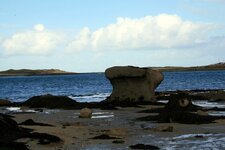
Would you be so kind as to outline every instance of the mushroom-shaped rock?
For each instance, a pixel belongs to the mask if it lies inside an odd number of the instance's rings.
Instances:
[[[81,109],[80,113],[79,118],[91,118],[92,116],[92,110],[88,108],[85,108]]]
[[[150,101],[154,101],[155,99],[155,93],[154,91],[164,78],[163,75],[160,71],[151,69],[152,68],[143,68],[128,66],[115,66],[117,67],[112,67],[107,69],[105,72],[106,77],[109,79],[113,87],[113,89],[112,93],[108,99],[106,100],[111,101],[129,101],[133,102]]]

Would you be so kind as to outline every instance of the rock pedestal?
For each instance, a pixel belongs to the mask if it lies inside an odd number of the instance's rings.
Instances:
[[[113,89],[112,93],[108,99],[106,100],[113,101],[128,101],[132,102],[151,101],[155,101],[155,93],[154,91],[156,87],[160,84],[163,79],[164,78],[162,73],[161,72],[157,70],[153,70],[149,68],[142,68],[129,66],[125,67],[117,66],[119,67],[116,67],[108,68],[105,72],[106,77],[109,79],[113,87]]]

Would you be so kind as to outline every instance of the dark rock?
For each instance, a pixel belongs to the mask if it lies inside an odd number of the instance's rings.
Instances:
[[[168,102],[163,109],[157,109],[156,108],[155,113],[160,113],[157,115],[151,115],[144,117],[139,118],[136,120],[143,121],[153,121],[161,123],[169,123],[173,122],[187,124],[202,124],[213,123],[215,120],[220,119],[225,119],[225,117],[223,116],[215,116],[207,115],[206,113],[202,114],[203,113],[199,114],[200,110],[205,110],[205,109],[199,106],[195,105],[193,105],[191,100],[187,98],[187,94],[185,93],[182,93],[178,94],[171,94],[171,97],[170,97]]]
[[[19,137],[23,136],[23,131],[18,127],[17,122],[12,119],[8,116],[3,114],[0,114],[0,142],[2,141],[6,142],[4,141],[11,141],[15,140]]]
[[[204,136],[202,135],[196,135],[195,138],[204,138]]]
[[[152,109],[148,109],[136,112],[139,113],[159,113],[165,109],[163,108],[156,108]]]
[[[122,140],[115,140],[113,141],[112,142],[112,143],[117,144],[122,144],[126,142]]]
[[[38,139],[39,139],[39,143],[37,144],[47,145],[45,144],[56,143],[61,142],[61,139],[59,137],[52,135],[44,133],[40,133],[34,132],[35,133],[31,133],[29,137],[31,138]]]
[[[16,140],[23,137],[27,136],[28,134],[25,129],[24,131],[23,128],[19,128],[16,122],[7,115],[1,114],[0,115],[0,149],[17,149],[26,150],[27,148],[25,144],[24,143],[20,143],[14,142]]]
[[[113,89],[112,93],[108,99],[106,100],[111,101],[127,101],[131,102],[150,101],[155,101],[155,95],[154,91],[156,87],[160,84],[163,79],[163,74],[157,70],[153,70],[149,68],[144,68],[132,67],[130,66],[124,67],[119,66],[117,67],[108,68],[105,72],[106,77],[109,79],[113,87]]]
[[[138,105],[163,105],[162,103],[158,102],[148,102],[144,101],[136,102],[131,103],[129,99],[128,100],[120,101],[110,101],[106,100],[99,102],[89,102],[91,103],[85,102],[76,102],[75,100],[68,98],[70,97],[62,96],[47,95],[43,95],[41,96],[36,96],[32,97],[26,101],[21,103],[14,103],[15,106],[23,106],[32,108],[36,108],[35,110],[39,111],[43,111],[44,110],[40,108],[59,109],[81,109],[86,108],[86,107],[91,109],[93,108],[97,108],[105,110],[117,110],[116,106],[123,107],[141,107]]]
[[[31,119],[27,119],[29,120],[25,120],[25,121],[20,123],[19,125],[32,125],[45,126],[49,126],[53,127],[53,125],[43,123],[35,122]]]
[[[0,106],[10,106],[12,104],[11,101],[2,99],[0,99]]]
[[[158,122],[159,120],[159,115],[149,115],[147,116],[138,118],[135,120],[142,121],[147,121]]]
[[[164,123],[174,122],[186,124],[202,124],[213,123],[213,122],[221,117],[216,116],[212,116],[208,115],[209,116],[204,116],[198,115],[194,113],[182,111],[174,111],[170,112],[170,115],[165,117],[165,114],[163,117],[162,113],[159,121],[159,122]],[[225,118],[225,117],[223,117],[222,118],[224,118]]]
[[[25,143],[16,142],[4,143],[0,142],[0,150],[29,150],[25,144]]]
[[[45,95],[41,96],[35,96],[29,99],[20,105],[31,107],[29,108],[51,108],[49,109],[61,108],[66,109],[76,107],[77,102],[74,100],[68,97],[64,96],[58,96],[48,95]]]
[[[171,122],[175,122],[187,124],[200,124],[211,123],[217,119],[220,118],[225,118],[225,117],[219,116],[201,115],[200,116],[197,112],[203,108],[192,104],[191,100],[186,98],[187,96],[187,94],[183,93],[184,94],[174,95],[169,101],[166,105],[164,110],[160,112],[158,122],[166,123]]]
[[[131,149],[141,149],[154,150],[159,150],[160,148],[156,146],[150,145],[141,144],[138,144],[130,146]]]
[[[182,111],[195,111],[199,109],[201,109],[201,107],[196,105],[193,105],[191,99],[189,99],[186,93],[180,93],[178,94],[171,94],[171,95],[168,102],[165,107],[165,109],[171,110]]]
[[[101,134],[103,135],[96,136],[90,139],[105,139],[103,140],[112,139],[119,139],[121,138],[113,137],[112,137],[106,134]]]
[[[53,135],[51,135],[43,133],[32,133],[33,130],[24,128],[18,126],[17,122],[10,118],[10,116],[2,114],[0,114],[0,135],[1,133],[0,140],[0,148],[13,149],[18,150],[16,149],[21,149],[21,150],[25,149],[26,150],[27,148],[25,144],[23,143],[13,142],[16,140],[22,138],[28,138],[37,139],[41,142],[39,143],[43,143],[43,139],[46,143],[47,140],[49,144],[50,143],[60,142],[61,140],[61,139]]]
[[[41,108],[58,109],[81,109],[86,107],[91,108],[98,108],[110,110],[112,109],[116,109],[114,105],[104,101],[102,102],[93,102],[89,103],[85,102],[81,103],[82,102],[77,102],[74,100],[68,97],[64,96],[59,96],[49,95],[49,94],[47,95],[35,96],[22,103],[17,103],[16,106],[27,106],[31,108]],[[41,109],[37,109],[41,111],[43,110]]]
[[[43,112],[43,109],[39,108],[35,108],[37,109],[34,109],[34,111],[41,112]]]

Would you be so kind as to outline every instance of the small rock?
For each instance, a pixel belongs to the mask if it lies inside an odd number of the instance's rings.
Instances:
[[[204,138],[204,136],[202,135],[196,135],[195,138]]]
[[[117,144],[122,144],[126,142],[122,140],[115,140],[113,141],[112,142],[112,143]]]
[[[24,125],[35,126],[39,125],[37,126],[48,126],[52,127],[54,126],[49,124],[36,122],[31,119],[29,119],[25,120],[25,121],[20,123],[19,125]]]
[[[198,115],[203,116],[208,116],[208,113],[204,111],[200,110],[198,110],[197,113]]]
[[[34,110],[34,111],[41,112],[43,112],[43,109],[39,108],[35,109]]]
[[[126,136],[127,134],[127,133],[126,129],[120,128],[112,128],[114,129],[109,129],[111,130],[107,131],[107,134],[113,136],[118,136],[116,137],[120,136],[118,137],[122,136]]]
[[[131,149],[143,149],[154,150],[158,150],[161,149],[157,147],[152,145],[138,144],[130,146]]]
[[[153,131],[160,132],[173,132],[173,126],[161,126],[153,128]]]
[[[112,137],[106,134],[101,134],[103,135],[96,136],[91,139],[103,139],[101,140],[105,139],[103,140],[112,139],[118,139],[120,138]]]
[[[92,110],[88,108],[85,108],[81,109],[80,113],[79,118],[91,118],[92,116]]]

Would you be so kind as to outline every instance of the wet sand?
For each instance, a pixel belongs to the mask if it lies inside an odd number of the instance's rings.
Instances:
[[[93,109],[93,117],[89,119],[79,118],[79,110],[68,110],[46,109],[42,112],[32,113],[19,113],[11,114],[18,123],[22,122],[28,119],[32,119],[36,122],[46,123],[54,126],[55,127],[43,126],[28,126],[23,125],[23,127],[34,129],[36,132],[52,134],[61,138],[63,142],[55,144],[42,145],[38,144],[38,141],[29,139],[21,139],[18,141],[26,142],[29,149],[33,150],[46,149],[59,149],[66,149],[70,150],[77,149],[91,150],[93,149],[97,150],[102,149],[131,149],[128,147],[139,143],[153,145],[158,147],[161,149],[201,149],[210,148],[221,149],[225,147],[225,120],[220,120],[216,123],[196,125],[191,125],[175,123],[156,123],[148,121],[137,121],[136,118],[143,117],[149,115],[148,113],[137,113],[142,110],[151,109],[161,106],[152,106],[148,105],[140,108],[135,107],[125,108],[120,108],[117,110],[107,110]],[[173,126],[173,132],[161,132],[153,131],[152,128],[161,126]],[[93,137],[105,134],[118,139],[92,139]],[[117,144],[112,142],[117,140]]]

